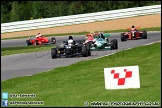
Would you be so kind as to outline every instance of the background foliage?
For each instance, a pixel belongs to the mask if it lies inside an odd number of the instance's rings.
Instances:
[[[13,22],[18,21],[29,20],[42,18],[46,18],[63,16],[79,14],[91,13],[96,12],[113,10],[127,8],[138,7],[143,6],[156,5],[161,4],[161,1],[1,1],[1,23]]]

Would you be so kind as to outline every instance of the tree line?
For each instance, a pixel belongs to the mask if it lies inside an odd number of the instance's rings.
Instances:
[[[45,18],[55,17],[72,15],[79,14],[83,14],[97,12],[114,10],[119,9],[129,8],[145,6],[162,4],[161,3],[161,1],[1,1],[1,23],[13,22],[18,21],[30,20],[34,19]]]

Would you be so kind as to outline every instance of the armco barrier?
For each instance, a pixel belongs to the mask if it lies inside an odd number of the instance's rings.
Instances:
[[[121,18],[125,18],[137,16],[144,15],[154,14],[161,13],[161,5],[154,5],[150,6],[139,7],[123,9],[118,10],[106,11],[91,13],[86,14],[82,14],[66,16],[58,17],[48,18],[32,20],[20,21],[16,22],[4,23],[1,24],[1,33],[11,32],[18,31],[28,30],[35,29],[45,28],[52,27],[68,25],[78,24],[85,23],[93,22],[98,21],[103,21],[108,20]]]

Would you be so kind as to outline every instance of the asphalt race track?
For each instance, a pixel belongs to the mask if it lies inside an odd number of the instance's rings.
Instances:
[[[25,46],[26,44],[26,42],[27,38],[22,38],[24,39],[20,39],[6,40],[2,40],[1,43],[1,48],[8,47],[21,46]],[[62,43],[63,40],[67,40],[68,38],[68,36],[52,36],[56,38],[56,45]],[[77,36],[77,38],[75,38],[75,35],[74,38],[75,39],[79,39],[77,40],[81,39],[85,39],[85,36]],[[48,39],[51,39],[53,37],[48,37]]]
[[[161,41],[161,31],[159,32],[148,32],[148,37],[147,39],[133,40],[129,40],[125,42],[121,42],[120,35],[120,33],[115,33],[111,35],[113,36],[108,39],[110,40],[116,38],[118,41],[118,48],[117,50],[99,51],[92,51],[92,56],[87,57],[83,57],[65,58],[51,59],[50,51],[38,52],[37,51],[33,53],[23,54],[17,54],[9,56],[1,56],[1,81],[7,80],[8,79],[17,77],[22,76],[32,75],[32,74],[41,72],[53,69],[54,68],[60,67],[63,66],[67,66],[71,64],[73,64],[80,61],[92,59],[100,57],[106,55],[116,52],[126,49],[151,43],[152,42]],[[7,40],[1,41],[1,47],[16,46],[21,46],[25,45],[25,40],[27,39],[19,39],[19,40],[9,41]],[[68,37],[56,37],[57,43],[58,44],[60,44],[63,40],[67,40]],[[85,39],[85,36],[76,36],[78,37],[74,37],[74,40]]]

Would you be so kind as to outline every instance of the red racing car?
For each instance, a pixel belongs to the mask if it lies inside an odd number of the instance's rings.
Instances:
[[[86,39],[84,43],[85,44],[88,42],[93,43],[95,39],[94,37],[99,35],[99,33],[98,32],[94,33],[95,32],[91,32],[88,34],[86,34]]]
[[[147,33],[144,29],[144,31],[136,30],[141,27],[136,27],[133,31],[132,28],[130,28],[126,29],[130,31],[123,33],[121,33],[121,39],[122,43],[124,41],[130,40],[141,39],[147,39]]]
[[[49,40],[48,38],[43,36],[37,37],[33,36],[35,37],[29,37],[27,41],[26,39],[26,44],[27,46],[32,45],[36,45],[49,44],[55,44],[56,43],[56,39],[53,37]]]

